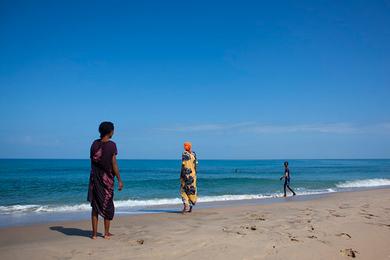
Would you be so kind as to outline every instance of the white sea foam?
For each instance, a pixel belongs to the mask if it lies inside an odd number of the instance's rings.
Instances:
[[[369,187],[373,187],[390,185],[390,179],[382,179],[379,178],[375,179],[365,179],[349,181],[343,182],[336,185],[339,188],[350,188]]]
[[[74,212],[90,211],[90,206],[87,202],[82,204],[70,205],[22,205],[0,206],[0,214],[30,213],[32,212],[39,213],[51,213]],[[115,207],[121,210],[128,208],[141,207],[165,205],[177,205],[182,203],[181,199],[177,198],[165,198],[161,199],[139,200],[124,200],[114,201]],[[282,196],[281,192],[267,195],[257,194],[231,195],[209,196],[199,197],[198,202],[213,202],[234,201],[258,199],[274,198]],[[316,190],[303,190],[297,189],[297,195],[310,195],[334,192],[336,191],[332,189]]]
[[[4,206],[0,206],[0,214],[11,214],[18,213],[37,212],[35,213],[44,212],[67,212],[82,211],[90,209],[90,205],[88,204],[79,204],[75,205],[63,205],[59,206],[43,205],[18,205]]]

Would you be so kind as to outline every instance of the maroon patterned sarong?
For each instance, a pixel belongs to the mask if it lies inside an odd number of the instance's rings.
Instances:
[[[112,168],[112,156],[117,154],[116,146],[114,142],[111,141],[107,142],[102,142],[99,140],[95,140],[91,147],[91,169],[89,186],[88,197],[88,201],[90,202],[93,209],[99,213],[103,218],[111,220],[113,219],[115,210],[113,201],[114,191],[114,176]]]

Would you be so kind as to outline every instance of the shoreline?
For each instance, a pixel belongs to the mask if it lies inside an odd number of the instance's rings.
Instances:
[[[230,200],[226,200],[207,202],[198,202],[194,210],[205,209],[220,208],[255,205],[263,205],[288,202],[289,201],[300,201],[313,200],[328,196],[336,193],[347,193],[374,190],[389,189],[390,186],[380,186],[376,187],[368,187],[354,188],[349,190],[333,191],[319,193],[299,195],[292,197],[291,195],[286,198],[279,196],[252,199]],[[39,212],[24,213],[8,214],[0,215],[0,230],[9,227],[20,227],[37,225],[45,223],[55,223],[61,221],[69,222],[90,220],[90,210],[82,211],[58,212],[47,212],[37,213]],[[162,205],[157,205],[133,207],[131,211],[123,211],[122,208],[117,208],[115,218],[140,215],[166,213],[177,212],[181,210],[182,204],[160,204]]]
[[[329,194],[309,200],[292,200],[269,204],[255,205],[239,205],[228,207],[196,209],[193,213],[184,215],[172,212],[117,217],[112,224],[113,239],[107,241],[100,237],[96,240],[90,240],[90,221],[79,221],[57,222],[27,226],[2,228],[3,236],[0,237],[0,259],[66,259],[70,258],[83,259],[97,258],[128,259],[173,259],[179,257],[191,259],[227,259],[348,259],[348,252],[361,259],[387,259],[390,255],[390,206],[390,188]],[[102,223],[100,219],[98,232],[102,233]]]

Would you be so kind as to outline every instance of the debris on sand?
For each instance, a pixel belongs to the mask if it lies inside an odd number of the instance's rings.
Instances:
[[[253,226],[241,226],[242,229],[250,230],[249,229],[253,231],[257,230],[257,228],[254,224]]]
[[[250,217],[254,219],[253,220],[264,221],[267,219],[263,216],[260,216],[256,214],[251,214]]]
[[[336,236],[343,237],[347,237],[349,239],[352,237],[347,233],[341,232],[343,233],[336,234]]]
[[[346,249],[344,249],[340,250],[340,253],[341,255],[350,257],[355,258],[357,253],[358,253],[357,251],[350,248]]]

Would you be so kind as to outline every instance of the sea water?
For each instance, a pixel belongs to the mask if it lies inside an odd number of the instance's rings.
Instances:
[[[0,212],[1,226],[26,223],[39,216],[39,219],[63,220],[70,216],[87,216],[91,206],[86,202],[90,169],[90,160],[49,160],[1,159],[0,164]],[[267,199],[281,196],[283,192],[283,181],[278,180],[284,173],[283,161],[279,160],[200,160],[198,171],[198,186],[199,202],[219,202],[232,203],[242,200]],[[390,185],[390,160],[290,160],[291,186],[298,195],[322,194],[334,192],[347,191],[362,188],[378,187]],[[181,200],[179,194],[179,179],[181,163],[179,160],[118,160],[120,170],[125,187],[121,192],[115,191],[114,200],[116,212],[120,214],[145,213],[147,208],[160,205],[169,205],[173,208],[180,207]]]

